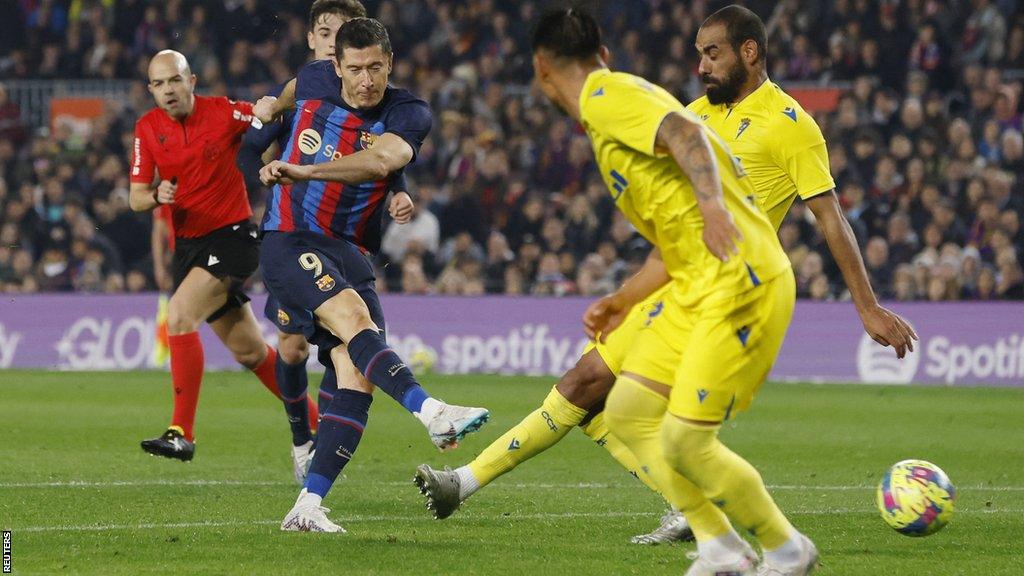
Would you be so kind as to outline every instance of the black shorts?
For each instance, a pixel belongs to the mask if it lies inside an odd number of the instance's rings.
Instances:
[[[173,279],[175,292],[192,268],[202,268],[218,278],[228,278],[231,282],[226,303],[207,318],[206,322],[213,322],[232,309],[242,307],[249,299],[243,290],[243,284],[257,269],[259,262],[259,243],[256,226],[246,220],[213,231],[203,236],[194,238],[177,237],[172,262]]]
[[[289,232],[269,231],[264,234],[260,256],[263,267],[263,280],[271,296],[265,314],[283,331],[290,333],[302,333],[308,342],[319,347],[321,351],[331,349],[342,342],[315,321],[314,312],[319,306],[338,293],[350,288],[356,291],[367,307],[371,318],[380,330],[384,331],[386,327],[380,302],[375,290],[375,276],[370,257],[353,244],[343,239],[333,239],[313,232]],[[277,305],[271,309],[271,300]]]

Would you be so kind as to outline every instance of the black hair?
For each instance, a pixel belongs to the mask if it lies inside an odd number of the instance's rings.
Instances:
[[[314,30],[321,17],[327,14],[338,14],[347,19],[359,18],[367,16],[366,7],[358,0],[315,0],[310,8],[309,17],[309,30]]]
[[[545,50],[557,57],[578,60],[584,60],[599,54],[602,43],[601,33],[596,19],[588,13],[575,8],[561,8],[547,10],[540,18],[534,30],[531,45],[533,51]]]
[[[353,48],[360,49],[372,46],[379,45],[385,55],[392,55],[392,48],[387,30],[379,20],[368,18],[355,18],[342,25],[338,30],[335,43],[336,49],[336,57],[340,60],[345,48]]]
[[[754,41],[758,48],[758,61],[763,61],[767,55],[767,39],[765,25],[759,16],[745,7],[733,4],[725,7],[717,11],[708,17],[701,26],[705,27],[716,24],[721,24],[725,26],[728,40],[734,50],[738,53],[742,44],[749,40]]]

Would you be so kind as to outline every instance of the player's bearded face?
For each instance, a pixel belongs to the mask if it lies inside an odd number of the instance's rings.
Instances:
[[[748,79],[749,73],[739,58],[734,56],[722,75],[717,75],[707,72],[701,72],[700,78],[706,89],[706,94],[710,103],[715,104],[731,103],[736,100],[742,87]]]
[[[392,66],[392,54],[384,54],[379,44],[365,48],[354,48],[348,47],[343,50],[340,59],[335,61],[335,68],[342,80],[342,96],[347,103],[357,108],[371,108],[379,104],[383,98]]]

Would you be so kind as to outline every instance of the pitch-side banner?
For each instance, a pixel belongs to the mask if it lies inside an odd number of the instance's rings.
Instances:
[[[892,305],[912,322],[921,338],[916,351],[902,361],[864,335],[856,312],[850,304],[799,302],[783,349],[771,378],[798,381],[1024,386],[1024,305],[1013,303],[920,303]],[[579,320],[588,300],[571,298],[435,297],[385,296],[382,300],[388,320],[388,340],[402,357],[420,362],[431,358],[434,370],[444,373],[560,374],[573,365],[586,344]],[[40,368],[58,370],[122,370],[159,368],[153,362],[157,300],[155,296],[11,295],[0,300],[0,368]],[[206,326],[202,332],[208,369],[238,368],[230,354]],[[253,303],[267,341],[275,342],[274,326],[262,318],[263,298],[256,296]],[[0,382],[14,376],[0,372]]]

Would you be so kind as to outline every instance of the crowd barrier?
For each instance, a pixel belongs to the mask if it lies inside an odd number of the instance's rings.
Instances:
[[[910,320],[921,337],[916,351],[901,362],[891,350],[877,345],[864,333],[852,304],[800,301],[782,351],[771,376],[772,380],[853,383],[1024,386],[1024,305],[1017,303],[910,303],[890,305]],[[586,344],[579,319],[589,300],[579,298],[383,296],[389,341],[402,357],[431,365],[440,373],[486,373],[559,375],[573,365]],[[153,362],[157,300],[156,295],[8,295],[0,301],[0,369],[19,368],[66,370],[127,370],[159,368]],[[202,329],[209,369],[239,368],[209,329]],[[273,324],[262,318],[263,297],[255,296],[252,303],[268,341],[275,341]],[[0,382],[15,375],[0,371]]]

